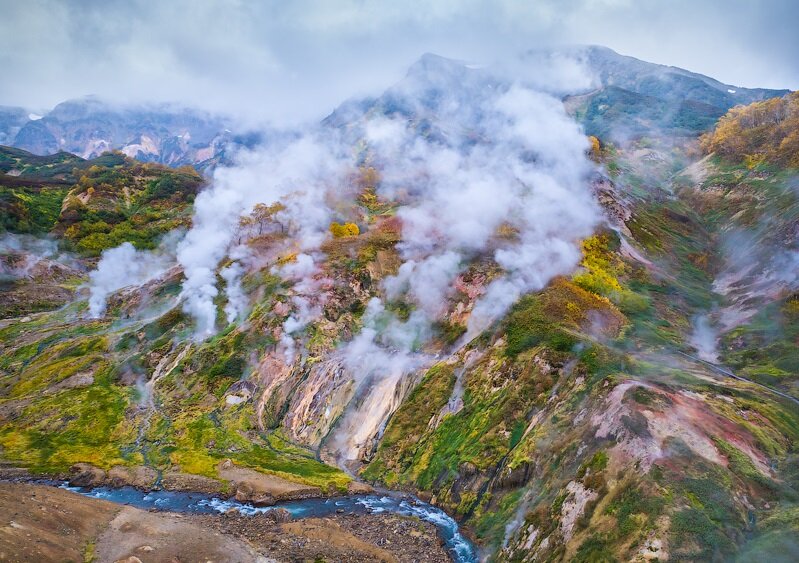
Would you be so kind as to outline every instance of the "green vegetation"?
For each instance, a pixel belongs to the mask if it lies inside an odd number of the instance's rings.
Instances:
[[[60,185],[29,184],[18,180],[8,182],[0,178],[0,231],[31,234],[44,234],[54,228],[59,217],[63,200],[69,190],[68,186]]]
[[[190,217],[190,204],[202,184],[202,179],[193,169],[186,167],[175,170],[155,165],[127,162],[110,168],[92,164],[80,177],[77,186],[69,192],[56,229],[82,253],[91,256],[97,256],[104,250],[129,241],[138,248],[154,248],[164,234],[177,228],[189,226]]]
[[[134,453],[126,453],[135,439],[135,428],[126,420],[125,411],[131,397],[131,389],[113,384],[110,375],[110,368],[102,367],[94,370],[94,382],[87,387],[79,389],[69,389],[48,395],[44,394],[35,395],[23,409],[18,419],[0,427],[0,437],[4,458],[28,467],[34,472],[57,473],[67,471],[71,465],[77,462],[88,462],[105,469],[118,464],[135,464],[141,462],[141,456]]]
[[[555,350],[568,351],[574,347],[578,340],[577,332],[591,328],[587,325],[594,324],[599,331],[612,337],[618,335],[625,321],[624,317],[609,300],[587,291],[564,279],[557,279],[551,283],[549,287],[539,294],[525,296],[515,305],[509,314],[505,330],[507,339],[507,354],[515,356],[524,351],[540,345],[545,345]]]

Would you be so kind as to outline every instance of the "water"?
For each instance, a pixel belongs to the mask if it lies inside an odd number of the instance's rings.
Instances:
[[[61,487],[87,496],[145,509],[155,509],[167,511],[206,514],[222,514],[234,508],[244,515],[250,516],[279,508],[285,509],[295,518],[322,517],[334,514],[339,510],[356,514],[379,513],[391,513],[403,516],[412,516],[435,525],[453,560],[459,563],[473,563],[478,560],[474,547],[459,531],[457,523],[442,510],[413,498],[390,495],[360,495],[331,498],[318,498],[284,502],[271,507],[257,507],[247,503],[224,499],[201,493],[164,491],[145,492],[132,487],[110,488],[106,487],[84,488],[61,485]]]

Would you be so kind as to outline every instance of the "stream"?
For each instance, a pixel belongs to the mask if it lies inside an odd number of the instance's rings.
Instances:
[[[461,534],[456,521],[440,509],[409,496],[390,494],[357,495],[331,498],[316,498],[282,502],[270,507],[257,507],[247,503],[224,499],[203,493],[166,491],[144,491],[131,487],[112,488],[106,487],[88,488],[74,487],[62,483],[59,487],[93,498],[102,499],[143,509],[155,509],[163,511],[204,514],[222,514],[234,508],[247,517],[279,508],[286,509],[294,519],[331,516],[341,511],[358,514],[387,512],[404,516],[415,517],[435,525],[453,561],[460,563],[476,563],[478,559],[474,546]]]

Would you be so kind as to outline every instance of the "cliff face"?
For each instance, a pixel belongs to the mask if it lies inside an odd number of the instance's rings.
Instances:
[[[162,235],[179,227],[197,232],[247,194],[248,175],[235,171],[217,176],[212,189],[193,171],[139,163],[115,153],[90,161],[64,156],[45,162],[20,151],[3,152],[2,200],[14,214],[5,229],[53,236],[45,248],[39,239],[5,236],[2,251],[4,317],[0,330],[0,444],[5,462],[52,474],[86,462],[116,475],[128,470],[216,489],[234,473],[252,470],[322,493],[353,490],[353,477],[418,493],[457,516],[497,560],[634,560],[763,558],[785,547],[799,524],[795,514],[799,412],[799,313],[797,172],[780,160],[704,154],[696,135],[675,137],[659,124],[648,123],[650,135],[617,143],[602,137],[593,146],[581,136],[574,167],[593,159],[576,198],[568,191],[537,199],[550,174],[568,183],[547,140],[516,158],[516,136],[500,146],[503,166],[482,168],[483,160],[469,160],[450,175],[440,173],[459,155],[498,157],[489,125],[508,124],[485,111],[492,87],[530,101],[491,76],[429,56],[381,100],[349,105],[326,121],[357,159],[342,172],[335,159],[307,139],[260,170],[251,204],[229,232],[214,228],[199,246],[176,245]],[[505,196],[500,184],[479,183],[510,168],[527,179],[503,217],[491,218]],[[218,333],[198,336],[196,310],[185,305],[199,287]],[[366,145],[366,134],[385,143],[410,135],[399,164]],[[314,172],[297,189],[278,191],[309,155],[316,157]],[[15,310],[15,295],[41,292],[35,309]],[[496,318],[484,316],[488,297],[511,302]],[[336,229],[326,219],[304,224],[322,205],[335,211]],[[453,84],[469,84],[474,97],[445,95]],[[553,270],[559,251],[574,257],[574,267]],[[496,187],[476,205],[463,193]],[[529,107],[564,112],[557,99]],[[384,121],[399,116],[409,124],[402,132]],[[413,167],[432,150],[435,166]],[[584,210],[591,228],[575,237]],[[457,175],[469,165],[480,170],[478,177]],[[544,247],[544,261],[525,262]],[[225,235],[219,260],[213,248]],[[547,272],[539,286],[526,282]]]

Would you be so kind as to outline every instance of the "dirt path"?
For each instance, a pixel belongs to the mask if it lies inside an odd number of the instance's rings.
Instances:
[[[65,490],[34,485],[11,483],[0,483],[0,561],[19,562],[41,561],[83,561],[88,546],[115,517],[123,507],[112,503],[83,497]]]

